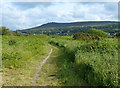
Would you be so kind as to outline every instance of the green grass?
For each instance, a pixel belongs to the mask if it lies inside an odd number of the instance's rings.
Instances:
[[[2,41],[2,54],[3,70],[3,77],[4,85],[7,86],[14,86],[27,85],[27,86],[31,85],[31,81],[35,72],[37,67],[38,67],[40,62],[47,56],[51,48],[49,44],[48,45],[48,40],[50,40],[50,38],[48,36],[44,35],[40,35],[36,36],[3,36]],[[12,41],[14,42],[11,42]]]
[[[38,85],[46,86],[50,85],[50,86],[54,85],[55,86],[80,86],[93,85],[97,86],[101,85],[101,86],[105,85],[112,86],[118,85],[118,51],[119,49],[118,44],[118,40],[115,38],[107,38],[99,40],[86,40],[88,41],[82,40],[75,40],[70,36],[56,36],[38,35],[32,36],[3,36],[2,41],[3,46],[2,47],[2,56],[4,75],[5,85],[9,86],[9,85],[13,86],[25,85],[35,85],[40,86]],[[39,62],[41,62],[48,54],[51,48],[51,47],[55,48],[51,56],[48,60],[43,67],[41,74],[42,75],[38,77],[37,83],[33,84],[31,82],[32,79],[33,81],[33,76],[35,72],[37,67],[39,66]],[[53,74],[57,75],[55,79],[49,79],[48,76],[51,75],[55,75]]]
[[[24,65],[29,59],[33,57],[37,54],[40,53],[38,54],[44,55],[43,51],[46,51],[46,49],[48,45],[49,44],[45,41],[47,41],[48,37],[43,35],[44,36],[3,36],[2,39],[2,53],[3,67],[11,67],[9,68],[16,67],[20,67]]]
[[[92,43],[81,46],[75,55],[75,58],[76,66],[78,69],[81,77],[85,78],[85,80],[89,83],[91,83],[91,85],[109,85],[107,86],[114,85],[118,85],[118,43],[117,39],[107,39],[105,40],[104,40],[93,42]]]
[[[57,72],[58,76],[59,80],[60,80],[60,84],[63,86],[86,86],[89,84],[85,83],[85,81],[80,78],[79,75],[80,74],[77,74],[74,67],[74,63],[69,60],[69,59],[73,58],[71,57],[70,56],[67,52],[63,52],[66,50],[63,48],[61,50],[60,48],[58,60],[57,63],[58,61],[57,65],[59,69],[58,70],[58,74]]]
[[[91,85],[99,86],[100,85],[106,85],[110,86],[111,85],[113,86],[118,85],[118,49],[118,40],[114,38],[108,38],[101,40],[89,40],[85,41],[81,40],[77,41],[77,40],[62,38],[55,38],[57,39],[53,39],[50,43],[53,45],[57,45],[56,46],[64,48],[64,53],[65,51],[67,56],[68,61],[72,61],[68,63],[74,63],[74,67],[76,72],[78,72],[75,74],[79,74],[79,78],[81,78]],[[65,58],[64,56],[63,58]]]

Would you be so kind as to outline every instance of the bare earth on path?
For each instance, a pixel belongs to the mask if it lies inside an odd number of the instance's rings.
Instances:
[[[41,54],[36,56],[37,57],[39,57],[39,59],[34,59],[36,58],[31,59],[29,63],[27,63],[26,67],[17,69],[7,69],[7,67],[4,71],[5,74],[4,74],[5,86],[74,86],[78,85],[79,86],[84,85],[83,81],[80,78],[79,80],[79,76],[76,75],[71,65],[65,64],[70,62],[66,62],[67,57],[68,58],[65,53],[58,48],[51,45],[43,57]],[[51,48],[52,46],[52,50]]]
[[[59,84],[58,80],[56,76],[57,72],[58,69],[56,63],[57,65],[57,59],[59,52],[58,54],[58,50],[57,48],[51,49],[51,48],[50,46],[46,52],[44,52],[44,56],[40,54],[41,55],[36,55],[34,58],[29,61],[24,68],[12,68],[14,69],[5,68],[3,74],[3,78],[4,86],[49,86],[47,85],[52,86],[58,86]],[[37,57],[39,57],[39,59],[34,59]],[[36,72],[36,68],[38,68],[37,70]],[[39,74],[41,75],[38,75]]]
[[[43,64],[42,69],[38,69],[40,70],[38,73],[36,80],[33,81],[35,82],[32,81],[33,84],[39,86],[60,86],[59,81],[59,79],[57,77],[58,70],[57,61],[59,55],[58,48],[53,47],[55,48],[54,49],[50,51],[53,53],[49,53],[48,57],[49,55],[49,59],[45,60],[45,58],[41,63],[45,61],[44,66]]]
[[[52,53],[53,52],[53,48],[52,47],[47,57],[41,62],[40,63],[39,67],[37,68],[36,73],[35,73],[33,78],[35,79],[31,82],[36,82],[37,78],[40,74],[40,72],[44,64],[48,59]]]

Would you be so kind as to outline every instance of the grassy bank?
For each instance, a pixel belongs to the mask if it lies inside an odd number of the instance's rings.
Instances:
[[[100,40],[89,40],[85,41],[81,40],[74,40],[70,37],[63,37],[65,38],[56,37],[50,42],[52,45],[56,45],[56,46],[64,48],[64,52],[68,55],[67,56],[68,61],[66,62],[71,61],[68,63],[74,63],[74,67],[72,68],[75,68],[76,74],[78,74],[80,78],[84,80],[91,85],[97,85],[95,86],[102,85],[113,86],[118,85],[118,40],[115,38],[108,38]]]

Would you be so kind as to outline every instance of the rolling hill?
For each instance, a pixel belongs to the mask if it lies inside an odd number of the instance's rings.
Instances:
[[[81,32],[86,32],[90,29],[94,28],[102,30],[111,34],[115,33],[119,31],[120,31],[119,29],[118,31],[118,22],[114,21],[89,21],[87,22],[79,22],[63,23],[58,23],[54,22],[43,24],[43,25],[32,28],[27,29],[19,30],[20,31],[23,33],[28,33],[37,34],[41,34],[56,35],[70,35],[74,33]]]

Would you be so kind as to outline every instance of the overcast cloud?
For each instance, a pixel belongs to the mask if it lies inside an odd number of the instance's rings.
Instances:
[[[5,26],[11,29],[11,30],[24,29],[33,27],[38,26],[45,23],[52,22],[70,22],[87,21],[117,21],[118,19],[118,6],[117,2],[107,2],[103,3],[101,2],[95,3],[91,2],[89,3],[85,2],[77,3],[79,2],[74,3],[66,2],[67,3],[63,2],[59,3],[58,2],[54,3],[56,2],[5,2],[0,7],[3,11],[2,12],[2,21],[4,22],[0,23],[1,26]],[[1,13],[0,15],[1,17]]]

